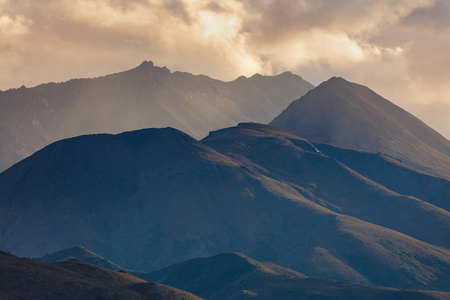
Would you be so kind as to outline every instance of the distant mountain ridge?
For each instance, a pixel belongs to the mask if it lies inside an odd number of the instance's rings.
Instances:
[[[450,179],[450,141],[404,110],[378,95],[367,87],[354,83],[349,82],[342,78],[333,77],[295,101],[278,116],[270,124],[301,137],[314,141],[354,149],[385,153],[396,159],[400,159],[407,164],[422,171]]]
[[[184,291],[164,285],[148,282],[124,272],[116,272],[77,260],[73,260],[50,264],[33,259],[20,258],[0,251],[0,298],[7,300],[11,299],[32,300],[57,300],[61,299],[76,300],[82,299],[91,300],[96,299],[115,300],[119,299],[140,300],[148,299],[157,300],[200,300],[202,299]]]
[[[190,291],[207,299],[215,300],[238,299],[311,299],[340,299],[345,300],[358,299],[450,299],[450,294],[427,291],[418,291],[398,290],[374,286],[366,286],[320,278],[309,278],[304,275],[270,263],[262,263],[251,259],[239,253],[222,253],[210,257],[194,259],[168,266],[158,271],[143,275],[144,279],[156,281]]]
[[[53,143],[0,174],[0,248],[21,255],[38,257],[73,245],[82,245],[128,269],[150,270],[191,258],[225,252],[239,252],[261,261],[269,261],[310,276],[331,278],[398,288],[446,290],[450,284],[449,278],[443,275],[450,272],[449,232],[450,214],[445,208],[448,197],[445,192],[450,183],[444,179],[417,172],[399,162],[369,153],[346,149],[333,150],[267,125],[247,123],[213,132],[201,142],[173,128],[140,130],[116,135],[105,134],[82,136]],[[351,164],[379,164],[384,168],[376,169],[365,177],[345,164],[343,157]],[[394,179],[397,172],[407,172],[417,187],[410,187],[399,184],[400,178]],[[424,190],[431,186],[439,187],[431,195],[420,198],[420,184]],[[393,183],[392,190],[374,179],[390,176]]]
[[[262,76],[258,74],[248,78],[242,76],[231,82],[224,82],[201,75],[197,76],[182,72],[172,72],[164,67],[157,67],[150,61],[144,61],[141,65],[131,70],[92,79],[75,79],[61,83],[50,83],[31,88],[24,87],[0,92],[0,172],[45,146],[58,140],[83,134],[102,133],[115,133],[151,127],[175,127],[197,138],[205,137],[210,130],[234,125],[240,122],[249,121],[266,123],[270,121],[293,101],[314,87],[299,76],[288,72],[275,76]]]
[[[278,266],[272,263],[262,263],[254,260],[240,253],[221,253],[208,257],[196,258],[170,265],[154,272],[131,272],[136,276],[148,281],[160,283],[175,287],[181,290],[189,291],[206,299],[216,300],[241,299],[319,299],[363,299],[450,299],[450,293],[427,291],[399,290],[376,286],[367,286],[321,278],[311,278],[289,269]],[[83,261],[91,259],[82,254],[76,246],[50,255],[47,257],[62,257],[57,253],[71,253]],[[82,247],[84,251],[92,252]]]

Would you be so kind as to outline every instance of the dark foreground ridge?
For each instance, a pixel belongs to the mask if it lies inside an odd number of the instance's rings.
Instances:
[[[187,292],[163,285],[154,283],[150,283],[124,272],[116,272],[77,260],[73,260],[51,264],[32,259],[19,258],[0,251],[0,299],[42,300],[65,299],[117,299],[138,300],[149,299],[156,300],[160,299],[185,300],[196,300],[202,299]]]
[[[188,291],[207,299],[216,300],[239,299],[329,299],[438,299],[450,299],[450,294],[442,292],[401,290],[376,286],[362,285],[322,278],[311,278],[289,269],[270,263],[262,263],[254,260],[240,253],[223,253],[204,258],[196,258],[174,264],[150,273],[129,271],[142,279],[164,284]],[[76,253],[70,248],[57,252],[62,253],[67,252]],[[83,255],[81,259],[90,259]]]

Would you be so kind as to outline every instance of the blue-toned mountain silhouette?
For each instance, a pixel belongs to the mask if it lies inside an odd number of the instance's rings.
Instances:
[[[239,253],[222,253],[211,257],[194,259],[168,266],[158,271],[146,274],[143,278],[165,283],[194,293],[208,299],[215,300],[238,299],[303,299],[307,300],[320,299],[393,299],[441,299],[450,298],[450,294],[433,292],[404,290],[400,290],[375,286],[360,285],[351,283],[320,278],[308,278],[304,275],[270,263],[262,263],[249,258]]]
[[[19,258],[10,254],[0,251],[0,299],[42,300],[57,300],[61,299],[76,300],[81,299],[92,300],[96,299],[113,300],[119,299],[140,300],[148,299],[157,300],[200,300],[202,299],[189,293],[165,285],[148,282],[124,272],[113,271],[77,260],[73,260],[50,264],[35,259]]]
[[[82,136],[59,141],[46,147],[0,174],[0,248],[21,256],[37,257],[75,245],[82,245],[125,268],[148,271],[191,258],[232,251],[241,253],[260,261],[269,261],[310,276],[331,278],[400,288],[448,290],[450,279],[447,275],[450,271],[448,193],[449,181],[422,173],[386,156],[334,147],[308,141],[270,126],[255,124],[240,124],[239,126],[216,131],[200,142],[175,129],[148,129],[113,135],[106,134]],[[406,174],[415,184],[408,187],[396,174]],[[374,164],[380,168],[355,168],[362,164]],[[429,188],[430,194],[421,192]]]
[[[268,262],[262,263],[254,260],[242,254],[234,252],[235,253],[222,253],[208,257],[196,258],[173,264],[156,271],[146,273],[128,271],[145,280],[166,284],[192,293],[211,300],[228,299],[337,299],[449,299],[450,294],[442,292],[428,291],[401,290],[376,286],[361,285],[353,283],[321,278],[310,278],[300,273]],[[45,257],[49,261],[60,261],[61,256],[78,258],[86,262],[92,261],[92,256],[99,257],[83,247],[71,247]],[[103,264],[101,259],[93,262]]]

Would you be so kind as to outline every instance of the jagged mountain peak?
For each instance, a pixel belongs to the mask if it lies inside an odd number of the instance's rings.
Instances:
[[[204,75],[195,75],[185,72],[172,72],[168,68],[155,66],[152,61],[145,61],[133,69],[90,79],[73,79],[63,83],[50,83],[31,88],[15,89],[0,93],[0,170],[1,171],[45,146],[58,140],[90,133],[116,133],[144,128],[170,126],[181,130],[196,138],[204,138],[209,131],[247,121],[267,123],[293,101],[314,87],[297,75],[283,76],[262,76],[251,78],[242,78],[228,82],[214,79]]]
[[[139,78],[139,80],[150,77],[151,78],[159,78],[157,79],[164,78],[172,74],[170,70],[166,67],[165,66],[161,67],[155,66],[153,62],[151,61],[147,61],[145,60],[138,66],[130,70],[119,73],[113,74],[115,75],[119,75],[123,76],[129,74],[133,74],[134,77],[139,76],[143,77],[144,78]]]
[[[154,67],[154,63],[151,61],[144,60],[139,66],[140,67]]]

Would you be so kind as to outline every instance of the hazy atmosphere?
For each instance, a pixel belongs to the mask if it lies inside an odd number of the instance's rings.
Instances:
[[[384,0],[380,1],[270,0],[213,1],[161,0],[64,0],[54,1],[0,0],[0,89],[18,88],[22,85],[29,87],[46,82],[59,82],[78,77],[94,77],[133,68],[145,60],[152,60],[157,66],[166,66],[173,71],[178,70],[205,75],[228,81],[240,75],[250,76],[255,73],[270,75],[289,70],[316,85],[332,76],[339,76],[368,86],[380,94],[414,114],[446,137],[450,138],[450,71],[450,0]]]

